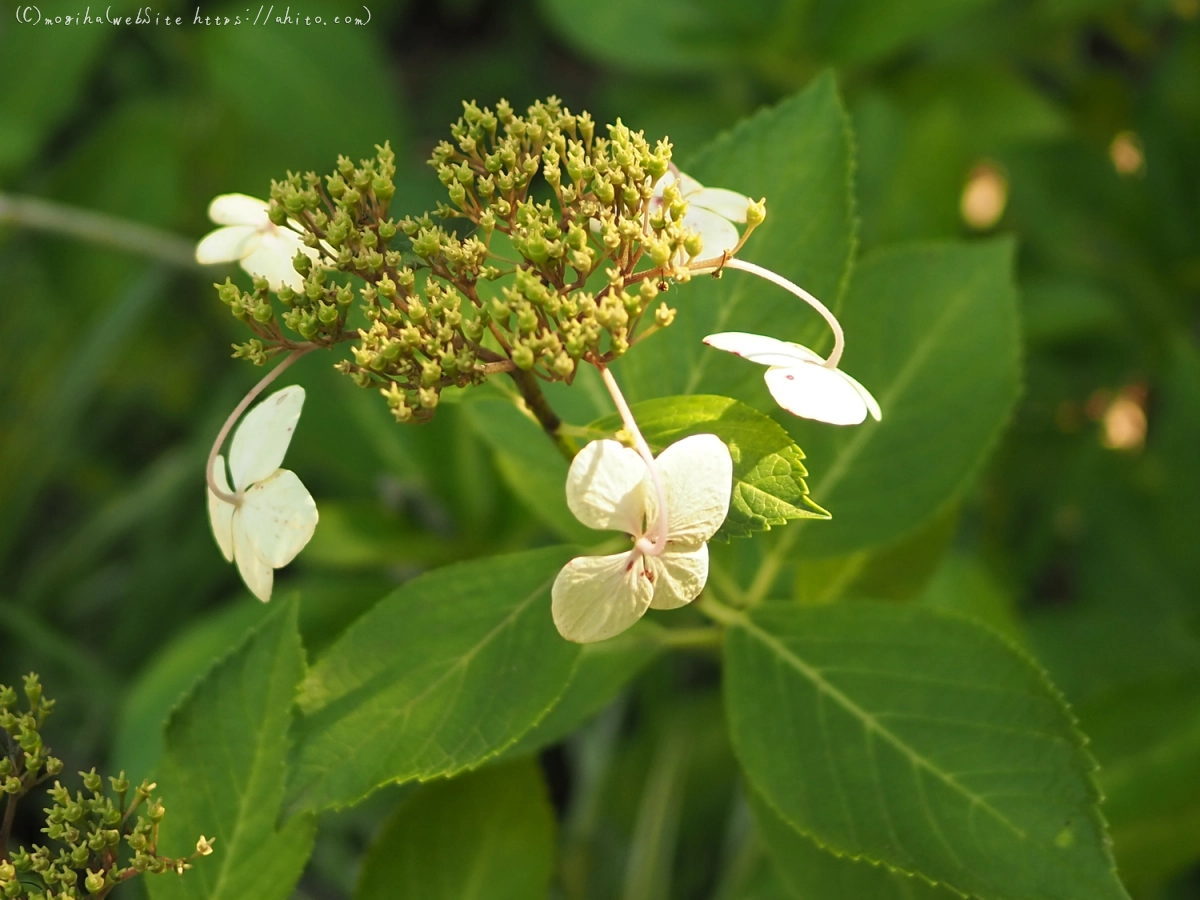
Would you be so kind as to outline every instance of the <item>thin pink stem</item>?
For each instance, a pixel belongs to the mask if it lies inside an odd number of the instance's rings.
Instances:
[[[295,349],[278,365],[258,382],[239,403],[226,420],[211,448],[206,467],[206,478],[209,489],[221,500],[239,507],[242,497],[242,491],[231,494],[223,490],[216,484],[214,475],[215,463],[226,438],[233,426],[259,394],[299,358],[317,348],[313,345]]]
[[[666,547],[668,528],[668,511],[665,493],[657,464],[611,371],[605,365],[597,364],[603,381],[614,401],[626,430],[633,440],[635,449],[643,459],[650,473],[656,496],[658,511],[652,532],[651,542],[645,546],[644,537],[637,542],[636,549],[649,556],[660,556]]]
[[[832,312],[820,301],[811,294],[794,283],[772,271],[752,263],[735,258],[728,258],[723,267],[742,270],[763,278],[787,290],[805,301],[825,319],[834,334],[835,344],[824,365],[829,368],[836,368],[841,358],[844,348],[844,335],[839,322]]]

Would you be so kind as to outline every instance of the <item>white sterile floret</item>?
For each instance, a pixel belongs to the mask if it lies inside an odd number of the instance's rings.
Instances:
[[[682,226],[701,235],[703,246],[699,258],[710,259],[718,257],[736,247],[740,239],[738,230],[734,223],[744,224],[747,220],[747,209],[751,202],[749,197],[728,189],[705,187],[672,164],[668,172],[656,182],[650,201],[651,213],[661,210],[664,203],[664,193],[670,185],[677,184],[682,199],[688,203],[688,209],[682,220]],[[685,258],[676,260],[681,266],[686,260],[686,254],[682,254]]]
[[[292,471],[280,468],[300,415],[305,397],[303,387],[291,386],[273,394],[247,414],[233,437],[229,462],[234,491],[228,488],[224,458],[217,455],[214,476],[218,488],[227,493],[236,493],[241,502],[235,504],[227,502],[208,489],[208,508],[214,536],[226,560],[235,561],[246,586],[263,602],[270,600],[274,569],[287,565],[311,539],[318,521],[317,507],[308,491]]]
[[[851,425],[863,423],[868,413],[877,421],[881,420],[881,408],[868,390],[846,373],[829,365],[820,355],[801,345],[765,336],[740,332],[726,332],[707,336],[702,341],[709,346],[735,354],[755,363],[769,367],[764,377],[771,394],[783,409],[798,416],[836,425]]]
[[[242,194],[227,194],[216,197],[210,204],[208,213],[211,220],[221,226],[201,239],[195,250],[196,260],[202,264],[238,262],[247,273],[268,280],[271,290],[276,291],[285,285],[296,291],[303,290],[303,279],[294,268],[293,261],[298,251],[304,253],[315,262],[319,259],[319,251],[303,244],[300,226],[289,219],[287,226],[277,226],[269,220],[267,202]]]
[[[689,436],[666,448],[656,459],[668,512],[665,544],[657,555],[647,552],[647,536],[655,533],[658,507],[653,481],[645,461],[637,452],[613,440],[594,441],[582,450],[571,464],[566,487],[569,508],[582,523],[594,529],[623,531],[634,540],[634,548],[611,556],[574,558],[559,572],[552,589],[552,614],[559,632],[569,640],[585,643],[608,639],[632,626],[649,608],[670,609],[686,605],[700,595],[708,575],[708,541],[720,527],[728,512],[732,487],[732,460],[727,446],[713,434]]]

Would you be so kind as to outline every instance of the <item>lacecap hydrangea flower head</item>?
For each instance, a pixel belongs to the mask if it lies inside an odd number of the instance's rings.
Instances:
[[[350,345],[335,367],[359,385],[378,392],[398,422],[422,422],[434,416],[446,388],[468,388],[499,376],[571,464],[566,491],[573,514],[595,529],[624,531],[632,545],[622,553],[573,559],[553,585],[553,617],[563,635],[574,641],[603,640],[629,627],[649,608],[674,608],[694,601],[708,580],[707,544],[728,514],[732,488],[731,452],[717,434],[693,435],[653,456],[610,368],[649,334],[672,325],[677,314],[661,295],[699,275],[739,270],[781,285],[825,318],[836,338],[829,357],[768,336],[729,332],[708,336],[708,344],[768,366],[767,384],[784,409],[833,424],[854,424],[881,412],[868,390],[838,368],[845,341],[836,317],[813,296],[776,273],[741,258],[749,238],[766,217],[766,202],[724,187],[706,186],[674,166],[669,140],[650,141],[618,120],[604,129],[550,97],[520,114],[503,100],[492,109],[469,102],[429,160],[448,197],[430,214],[392,216],[396,157],[386,144],[357,164],[342,156],[330,175],[294,174],[272,184],[269,202],[237,194],[217,197],[209,213],[221,227],[200,241],[196,257],[204,262],[237,261],[256,278],[249,292],[226,280],[218,296],[254,335],[233,353],[260,365],[282,359],[230,416],[209,457],[210,512],[219,545],[258,597],[269,598],[274,570],[290,561],[309,540],[317,520],[315,505],[295,474],[279,467],[304,397],[301,388],[281,390],[245,417],[230,454],[231,487],[219,451],[225,435],[265,385],[305,353]],[[599,372],[624,423],[622,441],[600,440],[580,450],[541,388],[547,381],[571,385],[584,367]],[[349,324],[356,299],[362,324]]]

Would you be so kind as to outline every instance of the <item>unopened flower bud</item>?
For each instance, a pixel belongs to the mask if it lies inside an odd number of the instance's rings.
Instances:
[[[513,362],[519,369],[526,370],[532,369],[535,361],[533,351],[527,346],[523,345],[519,345],[513,348],[512,357]]]
[[[764,198],[758,201],[752,201],[747,205],[746,217],[747,225],[752,227],[760,224],[765,220],[766,214],[766,199]]]
[[[664,302],[659,305],[655,312],[655,323],[660,327],[667,327],[673,323],[676,314],[676,310],[667,306]]]
[[[439,392],[434,388],[427,388],[423,387],[418,389],[418,403],[424,409],[433,409],[437,407],[439,399]]]

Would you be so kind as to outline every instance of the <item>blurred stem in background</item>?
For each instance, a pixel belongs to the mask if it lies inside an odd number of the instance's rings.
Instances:
[[[68,236],[92,243],[128,251],[186,269],[201,269],[194,256],[194,242],[162,230],[113,216],[34,197],[0,193],[0,225],[11,224],[24,228]]]

